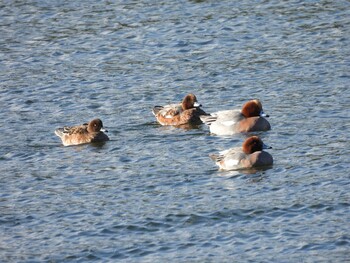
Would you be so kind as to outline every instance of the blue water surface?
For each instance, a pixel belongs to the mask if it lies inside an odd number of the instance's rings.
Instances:
[[[0,102],[1,106],[0,171],[0,262],[211,262],[348,262],[350,257],[350,175],[349,125],[350,121],[350,4],[348,0],[332,1],[256,1],[252,0],[234,1],[133,1],[129,0],[105,1],[56,1],[0,1]],[[153,106],[181,101],[190,92],[195,93],[204,110],[210,112],[241,107],[248,99],[259,98],[270,117],[271,131],[254,133],[274,148],[269,151],[275,159],[272,168],[251,171],[219,171],[208,155],[240,145],[249,134],[222,137],[211,134],[204,124],[191,130],[157,125],[151,110]],[[81,124],[97,117],[102,119],[111,140],[105,144],[64,147],[53,131],[59,126]]]

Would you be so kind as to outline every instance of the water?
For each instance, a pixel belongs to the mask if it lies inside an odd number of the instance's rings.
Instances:
[[[0,262],[86,262],[90,261],[157,262],[287,262],[344,262],[350,259],[349,131],[350,1],[95,1],[0,1],[0,93],[2,134],[0,152]],[[207,112],[240,107],[248,99],[259,98],[270,117],[271,131],[257,134],[274,149],[269,150],[275,161],[272,168],[263,170],[220,172],[207,155],[241,144],[247,134],[225,137],[211,136],[205,126],[187,130],[157,125],[151,111],[152,106],[178,101],[189,92],[195,93]],[[112,140],[105,144],[63,147],[53,132],[56,127],[83,123],[97,117],[102,118]]]

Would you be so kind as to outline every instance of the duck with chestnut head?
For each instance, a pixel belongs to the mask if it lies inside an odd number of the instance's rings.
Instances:
[[[193,94],[189,94],[184,97],[181,103],[165,105],[163,106],[155,106],[152,111],[158,123],[165,126],[171,125],[172,126],[178,126],[186,124],[201,124],[202,122],[198,116],[204,115],[208,115],[200,108],[202,106],[198,102],[196,96]]]
[[[270,117],[264,113],[260,100],[255,99],[247,102],[243,105],[241,110],[237,109],[220,111],[212,113],[208,115],[200,116],[200,118],[205,124],[209,126],[210,132],[217,135],[232,135],[238,133],[247,132],[262,131],[266,131],[271,129],[270,123],[263,117]]]
[[[104,133],[103,124],[100,119],[94,119],[88,123],[85,123],[81,125],[59,128],[55,130],[55,134],[60,137],[64,146],[76,145],[97,142],[101,142],[108,141],[109,137]]]
[[[241,147],[232,148],[221,152],[219,154],[210,156],[215,162],[221,170],[235,170],[253,168],[267,166],[271,166],[273,163],[273,157],[267,152],[262,149],[268,149],[272,148],[266,145],[265,145],[261,139],[257,136],[251,136],[244,141]]]

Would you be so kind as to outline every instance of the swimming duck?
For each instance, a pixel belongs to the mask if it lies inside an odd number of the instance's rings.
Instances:
[[[216,155],[212,155],[210,156],[215,162],[221,170],[235,170],[247,168],[252,168],[264,166],[268,166],[273,164],[273,157],[267,152],[262,150],[273,148],[264,144],[261,139],[257,136],[253,136],[248,138],[243,142],[242,147],[237,147],[233,148],[223,151]]]
[[[200,116],[200,118],[205,124],[209,126],[210,132],[217,135],[232,135],[236,133],[258,131],[266,131],[271,129],[270,123],[263,117],[269,117],[263,111],[261,102],[256,99],[247,102],[243,105],[241,110],[236,109],[232,110],[227,110],[215,112],[208,115]]]
[[[187,124],[201,124],[202,122],[199,117],[201,115],[206,116],[204,115],[208,115],[200,108],[202,106],[198,102],[196,96],[193,94],[186,95],[181,103],[162,106],[155,106],[152,111],[158,122],[162,125],[168,125],[177,126]]]
[[[99,119],[94,119],[88,123],[84,123],[83,125],[68,127],[59,128],[55,130],[55,134],[60,137],[64,146],[76,145],[88,143],[108,141],[109,137],[103,132],[103,122]]]

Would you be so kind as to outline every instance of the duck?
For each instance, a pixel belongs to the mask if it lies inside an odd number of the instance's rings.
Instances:
[[[234,170],[254,168],[266,166],[271,166],[273,163],[273,157],[267,152],[262,149],[271,149],[272,147],[268,146],[257,136],[249,137],[243,142],[242,147],[237,147],[233,148],[220,152],[217,154],[210,155],[211,159],[215,161],[216,165],[219,166],[220,170]]]
[[[198,103],[196,96],[191,93],[185,96],[181,103],[165,105],[163,106],[154,106],[152,110],[153,115],[155,116],[158,123],[164,126],[178,126],[188,124],[198,125],[203,123],[202,122],[199,117],[208,115],[200,108],[202,105]]]
[[[269,117],[269,115],[265,114],[262,107],[260,100],[256,99],[247,102],[242,106],[241,110],[237,109],[220,111],[205,115],[200,116],[201,121],[205,124],[209,126],[210,132],[217,135],[231,135],[239,133],[261,131],[266,131],[271,129],[271,124],[263,117]]]
[[[62,127],[64,128],[59,128],[55,130],[55,134],[61,139],[64,146],[78,145],[83,144],[98,142],[104,142],[109,140],[109,137],[104,133],[103,124],[101,119],[92,119],[89,123],[85,123],[81,125],[68,127],[68,126]]]

